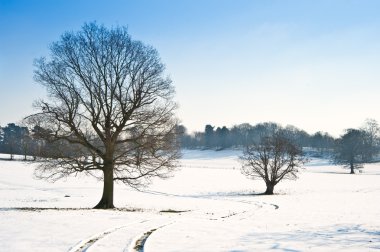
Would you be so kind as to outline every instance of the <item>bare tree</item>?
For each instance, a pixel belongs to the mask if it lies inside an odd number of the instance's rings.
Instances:
[[[274,188],[282,179],[296,179],[297,177],[298,168],[302,166],[307,160],[301,155],[302,151],[288,139],[277,133],[273,135],[262,138],[260,142],[256,144],[247,147],[243,153],[241,160],[243,164],[241,170],[243,174],[249,178],[254,179],[258,178],[264,180],[266,186],[266,190],[264,194],[270,195],[273,194]]]
[[[356,129],[347,129],[345,134],[340,137],[336,142],[335,151],[335,155],[333,156],[333,160],[335,164],[341,164],[345,167],[350,169],[350,174],[354,174],[356,169],[362,168],[364,163],[365,163],[371,160],[367,159],[370,155],[368,153],[368,149],[366,139],[366,132],[362,130]]]
[[[372,119],[366,119],[364,124],[361,128],[361,129],[364,133],[365,145],[365,159],[372,161],[378,153],[379,151],[379,140],[380,128],[376,120]]]
[[[68,32],[62,35],[61,39],[50,46],[51,56],[49,60],[43,58],[36,60],[35,80],[47,88],[49,101],[37,101],[36,106],[41,112],[29,117],[31,121],[38,121],[41,128],[46,129],[42,137],[49,143],[56,143],[50,146],[53,150],[36,171],[37,177],[54,180],[81,172],[99,176],[97,171],[101,171],[104,183],[102,196],[95,208],[113,208],[114,181],[119,181],[134,187],[142,186],[150,182],[152,177],[166,178],[177,165],[176,161],[179,157],[179,149],[175,141],[177,121],[174,116],[176,105],[172,102],[174,91],[171,80],[164,75],[164,67],[155,49],[131,38],[124,26],[108,29],[95,23],[84,24],[80,32]]]

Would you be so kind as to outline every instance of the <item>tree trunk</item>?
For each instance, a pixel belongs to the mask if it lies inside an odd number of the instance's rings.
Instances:
[[[114,208],[113,201],[114,184],[113,177],[113,164],[105,164],[103,172],[104,174],[104,181],[103,192],[102,197],[98,204],[93,208],[95,209],[107,209]]]
[[[354,174],[355,173],[354,170],[354,165],[351,161],[350,166],[350,170],[351,168],[350,174]]]
[[[263,193],[266,195],[273,195],[274,187],[275,186],[271,183],[266,183],[266,191]]]

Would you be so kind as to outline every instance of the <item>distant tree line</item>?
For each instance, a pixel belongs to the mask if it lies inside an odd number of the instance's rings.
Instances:
[[[379,161],[380,143],[380,129],[378,123],[372,119],[367,119],[361,128],[355,129],[346,129],[341,137],[335,138],[327,133],[320,131],[312,134],[293,126],[289,126],[283,127],[277,123],[269,122],[261,123],[253,125],[246,123],[227,128],[226,126],[216,127],[209,124],[205,126],[204,131],[189,134],[184,126],[177,126],[181,136],[179,141],[182,148],[191,149],[206,149],[221,150],[231,148],[245,149],[248,147],[261,145],[263,139],[271,138],[276,135],[280,135],[293,145],[304,150],[309,155],[316,157],[321,157],[330,158],[334,163],[350,169],[350,173],[355,173],[355,170],[361,168],[364,163]]]
[[[342,165],[350,169],[351,174],[357,169],[361,168],[363,164],[379,160],[380,144],[380,129],[378,123],[372,119],[368,119],[360,129],[346,129],[343,135],[337,139],[325,132],[317,132],[311,135],[305,131],[293,126],[289,126],[283,127],[276,123],[270,122],[260,123],[253,125],[246,123],[227,128],[226,126],[218,127],[207,124],[203,132],[199,132],[189,133],[184,125],[177,125],[178,143],[183,149],[203,149],[220,150],[232,148],[236,148],[243,149],[250,146],[259,144],[263,138],[271,137],[276,134],[280,134],[294,145],[304,150],[310,155],[323,157],[328,157],[336,164]],[[29,156],[35,159],[38,157],[50,157],[59,158],[59,155],[75,155],[79,146],[74,146],[66,141],[49,141],[48,135],[53,133],[49,130],[35,125],[31,128],[13,123],[9,123],[8,125],[0,128],[0,153],[9,154],[9,159],[13,159],[15,155],[23,155],[25,160]]]
[[[204,132],[197,132],[189,134],[184,126],[178,126],[178,129],[182,134],[180,141],[182,148],[193,149],[212,149],[219,150],[231,148],[239,148],[258,143],[264,137],[272,136],[275,132],[279,132],[298,146],[303,147],[311,147],[321,153],[330,152],[334,148],[335,140],[332,136],[325,132],[320,132],[310,135],[305,131],[292,126],[283,127],[276,123],[268,122],[252,125],[247,123],[241,124],[228,128],[226,126],[216,127],[209,124],[205,126]]]
[[[10,159],[12,160],[15,154],[25,154],[25,155],[29,154],[29,150],[31,143],[30,133],[27,127],[19,126],[13,123],[11,123],[4,127],[0,127],[0,152],[3,153],[10,154]]]
[[[57,154],[57,148],[67,153],[75,151],[72,145],[64,141],[49,141],[42,138],[43,134],[45,136],[53,133],[49,129],[45,129],[39,126],[34,126],[31,128],[24,126],[18,125],[14,123],[9,123],[8,125],[0,128],[0,153],[9,154],[9,159],[13,160],[15,155],[24,155],[23,159],[26,160],[28,156],[34,159],[34,160],[38,157],[55,157]],[[62,152],[59,154],[62,155]]]

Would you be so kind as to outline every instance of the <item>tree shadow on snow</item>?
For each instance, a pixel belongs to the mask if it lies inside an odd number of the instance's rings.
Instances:
[[[380,249],[380,231],[367,229],[359,225],[344,226],[340,225],[333,225],[335,226],[326,227],[322,229],[314,230],[299,230],[283,232],[253,232],[241,238],[245,241],[254,240],[256,244],[265,246],[268,245],[271,250],[290,251],[297,251],[318,249],[335,250],[342,250],[355,247],[365,250],[376,249]]]
[[[357,175],[363,176],[364,174],[364,176],[373,175],[380,175],[380,173],[367,173],[363,171],[364,172],[355,172],[355,174],[352,174],[348,171],[349,172],[345,171],[340,172],[334,171],[311,171],[311,173],[328,174],[346,175],[354,176]]]
[[[55,211],[83,211],[90,210],[99,211],[99,210],[103,211],[103,210],[132,212],[142,211],[142,209],[128,208],[121,208],[103,209],[83,208],[65,208],[47,207],[2,207],[1,209],[0,207],[0,212],[5,211],[19,211],[34,212],[38,212],[50,210]]]

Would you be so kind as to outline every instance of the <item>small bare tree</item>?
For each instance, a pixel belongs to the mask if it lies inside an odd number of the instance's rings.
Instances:
[[[176,161],[179,157],[179,150],[176,140],[176,120],[174,116],[175,105],[172,100],[174,91],[171,80],[164,76],[164,66],[161,62],[156,50],[132,39],[124,27],[109,29],[94,23],[84,25],[81,31],[65,33],[60,40],[51,45],[51,56],[49,60],[42,58],[36,61],[35,80],[47,88],[49,101],[38,101],[35,106],[41,111],[27,119],[36,122],[41,129],[39,133],[50,148],[49,153],[36,171],[37,177],[54,180],[81,172],[97,176],[101,170],[104,183],[102,196],[95,208],[113,208],[114,181],[120,181],[130,186],[137,187],[149,183],[152,177],[166,178],[176,166]]]
[[[364,143],[365,151],[364,158],[369,161],[373,161],[376,157],[379,152],[379,144],[380,138],[379,140],[380,131],[380,127],[376,120],[372,119],[366,119],[364,124],[361,128],[364,134]]]
[[[297,177],[298,168],[302,166],[307,161],[302,155],[302,151],[288,139],[276,133],[273,135],[262,138],[259,143],[249,146],[245,149],[241,158],[242,164],[243,164],[241,170],[244,175],[252,179],[258,178],[263,179],[266,185],[266,190],[264,194],[271,195],[273,194],[274,188],[282,179],[296,179]]]
[[[339,164],[344,165],[344,167],[350,169],[350,174],[354,174],[356,169],[363,168],[363,164],[370,161],[369,157],[373,156],[370,153],[371,148],[368,148],[368,144],[366,140],[367,135],[365,131],[358,129],[346,129],[346,133],[339,138],[336,142],[335,151],[335,155],[333,156],[333,160],[335,164]]]

